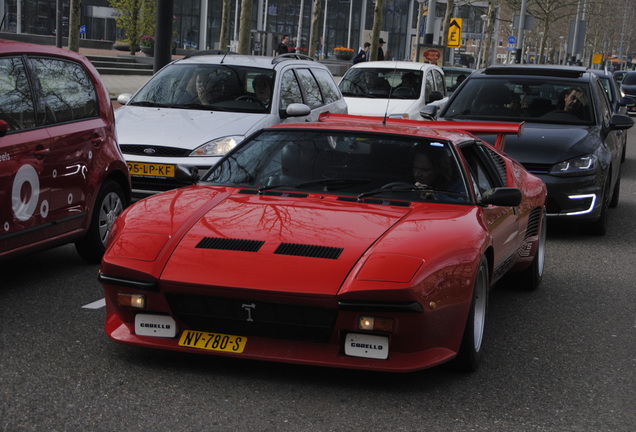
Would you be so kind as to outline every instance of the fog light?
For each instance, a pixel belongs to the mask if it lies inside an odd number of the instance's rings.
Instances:
[[[360,316],[358,324],[358,329],[368,331],[375,331],[392,332],[394,327],[393,319],[387,318],[383,318],[367,316]]]
[[[142,294],[136,294],[118,293],[118,304],[121,306],[143,309],[145,308],[145,296]]]

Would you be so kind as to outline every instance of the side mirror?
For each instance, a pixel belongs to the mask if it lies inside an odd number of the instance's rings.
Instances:
[[[636,105],[636,99],[632,98],[634,97],[625,96],[620,99],[619,105],[628,107],[629,108],[630,108]]]
[[[184,165],[178,164],[175,168],[175,180],[181,183],[188,185],[196,184],[200,179],[198,167],[191,165]]]
[[[522,200],[522,195],[520,190],[516,188],[511,188],[503,187],[501,188],[497,188],[491,189],[482,194],[479,204],[482,205],[492,205],[506,207],[514,207],[519,205]]]
[[[444,98],[444,95],[439,91],[432,91],[426,101],[427,104],[433,102],[440,100]]]
[[[425,105],[420,111],[420,115],[424,118],[428,120],[434,120],[439,108],[437,105]]]
[[[627,115],[619,114],[613,114],[610,121],[610,129],[615,130],[625,130],[631,128],[634,124],[634,120]]]
[[[117,100],[117,102],[121,105],[125,105],[129,102],[132,97],[132,94],[128,93],[126,93],[118,95]]]
[[[310,107],[304,104],[298,103],[293,103],[288,106],[286,110],[281,110],[280,113],[281,118],[298,117],[308,116],[311,112]]]
[[[0,120],[0,137],[4,137],[7,133],[8,129],[8,124],[4,120]]]

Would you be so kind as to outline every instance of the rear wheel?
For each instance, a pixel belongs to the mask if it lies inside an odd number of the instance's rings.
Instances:
[[[519,284],[523,289],[531,291],[536,290],[539,286],[541,282],[544,270],[547,230],[547,218],[544,212],[541,222],[537,248],[534,258],[530,267],[515,275]]]
[[[92,263],[99,263],[105,251],[108,238],[112,226],[117,216],[124,210],[125,204],[125,196],[120,186],[114,180],[107,180],[102,186],[94,207],[90,226],[85,236],[75,243],[76,249],[81,257],[85,260]]]
[[[461,344],[459,353],[456,359],[457,365],[460,370],[467,371],[473,371],[477,369],[481,356],[487,309],[489,285],[489,277],[488,264],[486,258],[482,257],[476,274],[472,300]]]

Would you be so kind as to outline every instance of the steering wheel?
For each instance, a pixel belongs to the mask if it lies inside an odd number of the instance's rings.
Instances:
[[[253,103],[255,103],[263,107],[265,107],[265,106],[262,101],[261,101],[257,98],[251,95],[243,95],[238,97],[234,100],[239,101],[247,101]]]
[[[390,189],[394,187],[402,187],[413,188],[416,186],[415,185],[405,182],[391,182],[382,186],[381,189]]]

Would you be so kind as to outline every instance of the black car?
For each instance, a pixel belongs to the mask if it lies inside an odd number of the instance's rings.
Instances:
[[[633,97],[621,96],[618,86],[619,86],[612,75],[602,70],[589,70],[593,73],[596,74],[607,93],[609,99],[615,113],[622,114],[627,114],[629,110],[635,109],[634,108],[636,101]],[[618,131],[617,134],[621,139],[623,148],[622,152],[621,163],[625,160],[626,155],[627,135],[627,131]]]
[[[636,71],[626,73],[620,83],[620,92],[622,96],[626,96],[636,98]],[[636,112],[636,107],[632,106],[629,110],[630,114]]]
[[[626,115],[614,113],[606,92],[597,76],[585,68],[547,65],[497,65],[472,73],[461,88],[455,92],[439,113],[432,107],[425,107],[422,116],[450,121],[525,122],[524,133],[519,137],[511,136],[506,138],[505,151],[524,165],[526,169],[542,178],[548,187],[547,214],[554,220],[565,220],[582,223],[590,233],[601,235],[606,233],[608,208],[619,205],[621,158],[623,150],[621,132],[633,126],[634,121]],[[495,136],[483,136],[487,141],[494,142]]]

